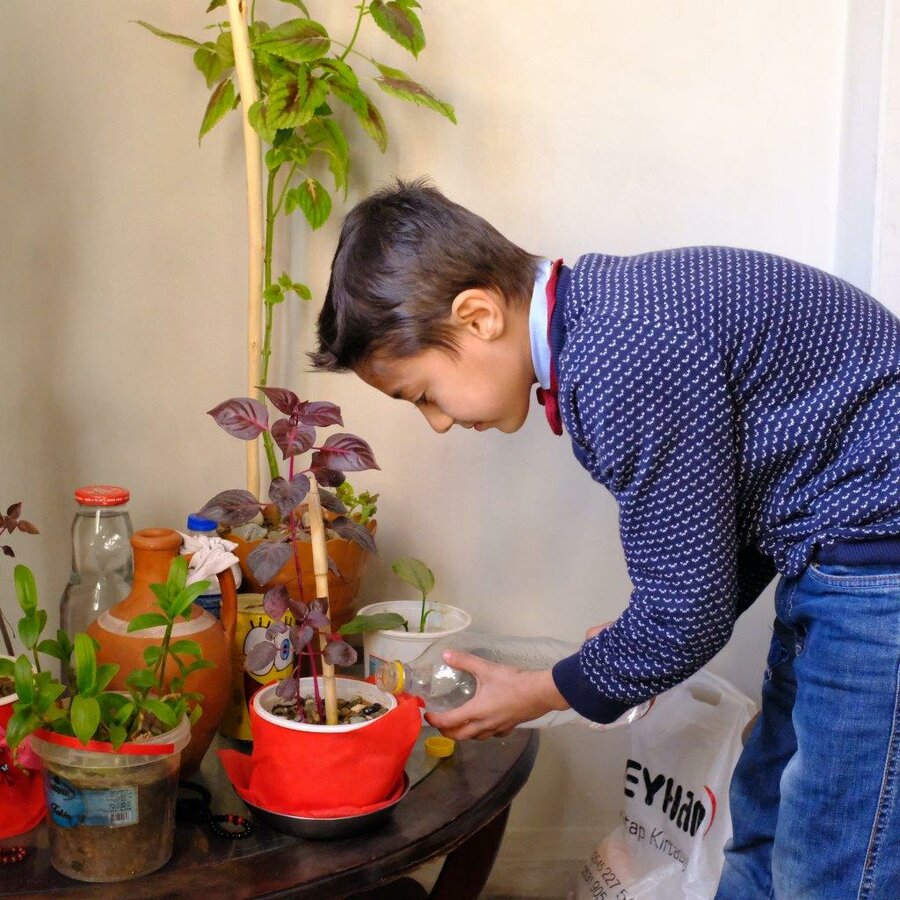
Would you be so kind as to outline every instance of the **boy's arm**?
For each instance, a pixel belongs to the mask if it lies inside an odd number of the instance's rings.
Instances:
[[[580,652],[554,666],[553,675],[558,691],[580,714],[599,722],[611,722],[629,708],[675,685],[703,666],[729,639],[738,610],[738,547],[736,523],[736,416],[727,384],[724,362],[695,336],[680,332],[664,322],[603,321],[595,330],[597,344],[586,356],[597,364],[581,378],[574,392],[582,433],[576,437],[589,451],[595,476],[609,487],[619,503],[621,537],[633,589],[628,607],[614,624],[586,643]]]

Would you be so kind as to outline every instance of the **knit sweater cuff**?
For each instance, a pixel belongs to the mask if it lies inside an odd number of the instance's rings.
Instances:
[[[563,659],[554,665],[552,672],[555,685],[569,705],[582,716],[594,722],[607,723],[614,721],[629,709],[630,705],[602,695],[598,690],[586,677],[582,669],[579,652]]]

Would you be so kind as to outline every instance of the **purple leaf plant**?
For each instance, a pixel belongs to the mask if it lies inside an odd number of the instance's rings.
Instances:
[[[302,532],[308,532],[300,508],[310,491],[310,474],[318,481],[321,506],[336,516],[327,525],[342,538],[355,542],[369,552],[375,552],[375,543],[368,529],[348,516],[342,500],[323,487],[338,487],[345,481],[345,472],[379,468],[367,442],[354,434],[334,433],[317,446],[317,428],[344,424],[339,406],[328,402],[302,401],[292,390],[261,386],[262,393],[283,416],[270,423],[266,404],[252,398],[231,398],[208,412],[222,429],[241,440],[253,440],[268,431],[288,465],[287,477],[276,476],[269,485],[268,501],[275,510],[276,526],[247,557],[247,563],[256,580],[265,585],[293,558],[299,601],[292,598],[284,584],[271,587],[264,595],[264,609],[274,622],[268,627],[265,640],[256,644],[246,658],[245,668],[258,671],[272,663],[286,633],[299,660],[289,678],[280,681],[275,691],[281,698],[297,700],[297,716],[304,717],[299,688],[299,662],[304,656],[310,661],[316,704],[324,721],[324,705],[319,691],[317,657],[335,666],[351,666],[357,659],[356,651],[338,634],[331,631],[326,598],[305,598],[301,564],[296,542]],[[249,491],[234,489],[218,493],[198,513],[224,526],[234,527],[250,522],[268,506]],[[297,457],[312,452],[309,468],[298,470]],[[324,650],[319,649],[318,635],[326,637]],[[292,625],[284,620],[291,613]]]
[[[0,536],[4,533],[11,534],[17,530],[27,534],[38,534],[39,532],[36,526],[29,521],[21,518],[22,502],[18,501],[9,506],[5,515],[0,515]],[[8,655],[13,656],[13,648],[10,636],[2,610],[0,610],[0,637],[3,643],[3,647]],[[0,547],[0,551],[7,557],[15,557],[15,552],[9,544],[3,543]]]

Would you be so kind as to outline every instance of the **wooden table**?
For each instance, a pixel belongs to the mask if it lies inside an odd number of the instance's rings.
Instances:
[[[510,804],[530,774],[538,748],[538,731],[520,730],[505,738],[458,744],[454,756],[444,760],[401,799],[388,822],[369,834],[335,841],[309,841],[288,837],[258,824],[249,839],[232,841],[215,836],[204,824],[178,824],[173,859],[156,873],[132,881],[101,885],[75,882],[57,873],[50,866],[45,825],[28,835],[32,848],[23,863],[0,868],[0,896],[100,898],[107,900],[151,898],[251,898],[264,897],[378,900],[475,900],[486,883],[504,832]],[[247,809],[234,793],[214,753],[209,752],[196,779],[212,790],[212,811],[245,814]],[[447,855],[431,894],[411,879],[401,877],[431,859]],[[415,769],[416,755],[424,753],[419,740],[407,771]]]

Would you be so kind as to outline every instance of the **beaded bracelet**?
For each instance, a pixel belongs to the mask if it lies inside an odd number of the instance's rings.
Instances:
[[[0,848],[0,865],[9,865],[19,863],[23,861],[27,855],[28,851],[26,847],[22,846],[13,846],[15,847]]]
[[[176,817],[183,821],[203,822],[217,835],[228,839],[237,840],[249,837],[253,831],[253,821],[243,816],[232,814],[213,814],[211,810],[211,795],[208,789],[199,783],[188,781],[179,781],[179,789],[197,794],[197,798],[179,798],[176,804]]]

